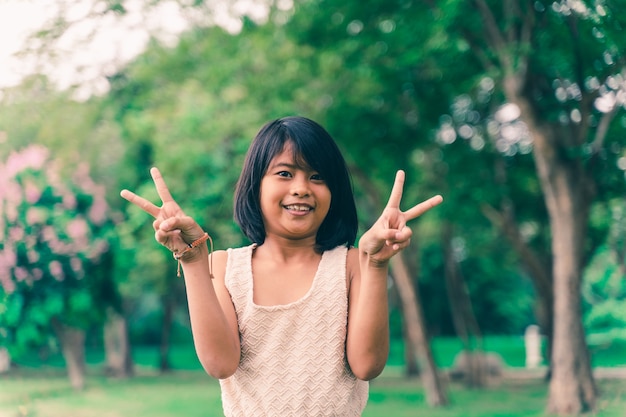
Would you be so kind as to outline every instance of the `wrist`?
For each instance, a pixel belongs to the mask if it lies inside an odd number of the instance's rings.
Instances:
[[[207,252],[208,248],[206,242],[209,241],[211,246],[211,252],[213,249],[213,242],[209,234],[205,232],[202,236],[187,245],[187,246],[182,252],[174,252],[172,257],[178,262],[177,276],[181,276],[181,263],[190,264],[202,260],[203,258],[208,259],[208,254]],[[209,274],[212,279],[213,277],[212,268],[212,264],[209,264]]]
[[[389,263],[389,259],[379,259],[365,252],[361,251],[361,255],[360,258],[362,267],[365,267],[373,269],[385,270],[388,269]]]
[[[174,253],[174,258],[179,261],[183,264],[189,264],[194,263],[207,257],[208,255],[208,245],[204,242],[199,245],[193,248],[178,256]]]

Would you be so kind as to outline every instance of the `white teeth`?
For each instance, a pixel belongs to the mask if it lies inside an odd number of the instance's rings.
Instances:
[[[289,205],[284,207],[289,210],[300,211],[310,211],[310,207],[305,205]]]

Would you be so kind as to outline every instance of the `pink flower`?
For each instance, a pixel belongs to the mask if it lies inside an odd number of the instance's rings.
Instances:
[[[14,208],[19,205],[22,201],[22,190],[19,184],[15,182],[11,181],[7,181],[4,187],[4,193],[5,199],[9,207],[13,207]]]
[[[36,264],[40,259],[40,254],[36,251],[32,250],[29,250],[27,253],[28,262],[31,264]]]
[[[9,269],[15,266],[17,262],[17,256],[15,252],[12,247],[5,245],[4,249],[0,253],[0,269]]]
[[[34,268],[31,272],[34,280],[39,280],[43,277],[43,273],[42,269],[38,268]]]
[[[5,199],[6,191],[9,187],[9,185],[11,181],[5,171],[4,167],[0,163],[0,201]]]
[[[44,223],[46,219],[46,215],[45,211],[40,208],[32,207],[27,210],[26,217],[26,223],[31,226],[37,224]]]
[[[57,260],[53,260],[48,264],[49,271],[54,278],[59,281],[63,281],[65,277],[64,274],[61,263]]]
[[[85,275],[85,272],[83,268],[83,263],[79,258],[75,257],[70,259],[70,265],[72,269],[75,273],[75,277],[78,281],[79,280],[83,279]]]
[[[2,274],[1,276],[0,274],[0,283],[3,289],[6,294],[10,294],[14,292],[16,288],[15,282],[11,279],[10,279],[8,274],[6,275]]]
[[[72,210],[76,208],[77,203],[76,196],[70,192],[65,192],[62,197],[63,205],[64,208],[68,210]]]
[[[9,229],[9,238],[14,242],[18,242],[23,240],[25,235],[24,230],[22,227],[16,226]]]
[[[28,168],[41,169],[48,158],[49,152],[44,146],[38,145],[32,145],[19,152],[13,152],[8,158],[5,167],[7,176],[13,177],[20,172]]]
[[[95,243],[96,244],[91,245],[91,249],[87,255],[90,260],[96,260],[100,258],[100,256],[109,250],[109,243],[104,240],[100,240]]]
[[[87,239],[87,235],[89,231],[89,227],[86,221],[82,218],[76,218],[68,223],[67,228],[67,232],[70,237],[74,240],[82,243],[86,243]]]
[[[40,198],[42,193],[41,189],[32,181],[27,181],[24,187],[24,192],[26,201],[31,204],[35,204]]]
[[[18,267],[14,268],[14,275],[17,282],[21,282],[26,280],[29,276],[27,269],[26,269],[22,267]]]
[[[88,192],[93,191],[96,186],[95,182],[91,178],[89,174],[90,169],[89,164],[82,162],[77,168],[75,172],[74,178],[74,182],[83,190]]]
[[[79,259],[81,258],[74,257],[70,259],[70,265],[73,271],[77,273],[80,272],[82,272],[83,268],[82,261]]]
[[[44,242],[48,242],[48,243],[59,240],[58,239],[57,234],[53,227],[51,226],[44,226],[42,230],[42,238]]]
[[[105,200],[102,196],[97,196],[99,197],[94,198],[93,204],[90,208],[88,216],[93,223],[100,225],[106,220],[106,214],[108,210],[108,206]]]
[[[51,159],[49,151],[44,146],[34,145],[10,154],[3,165],[0,161],[0,240],[3,244],[0,253],[0,285],[6,291],[14,291],[20,281],[31,282],[52,276],[56,281],[63,281],[67,278],[81,279],[86,277],[85,262],[98,259],[105,251],[109,250],[107,240],[95,234],[91,226],[104,224],[110,216],[104,187],[93,181],[89,174],[89,165],[77,164],[72,167],[73,175],[68,178],[60,160]],[[77,213],[78,199],[82,193],[86,194],[93,200],[86,213]],[[40,203],[42,195],[52,193],[57,201],[45,207]],[[24,250],[19,266],[14,246],[17,241]],[[45,247],[39,252],[38,246]]]

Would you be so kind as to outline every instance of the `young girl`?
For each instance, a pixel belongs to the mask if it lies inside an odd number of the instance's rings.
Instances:
[[[129,191],[123,189],[122,196],[154,217],[155,239],[174,253],[184,274],[194,343],[199,360],[207,373],[220,380],[224,413],[228,416],[360,416],[367,402],[369,381],[381,373],[388,357],[389,343],[387,272],[389,259],[407,246],[412,233],[405,224],[443,201],[438,195],[404,212],[399,209],[405,174],[398,170],[389,201],[380,218],[359,240],[358,249],[354,247],[357,231],[357,215],[349,176],[344,159],[332,138],[319,124],[302,117],[287,117],[268,123],[258,132],[248,152],[235,194],[234,217],[244,233],[253,243],[249,246],[209,254],[206,242],[209,237],[194,220],[186,215],[174,200],[158,170],[153,167],[151,174],[163,205],[159,207]]]

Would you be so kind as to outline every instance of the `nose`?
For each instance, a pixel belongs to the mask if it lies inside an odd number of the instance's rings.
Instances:
[[[310,195],[311,191],[310,191],[308,179],[302,175],[296,175],[292,181],[291,194],[294,196],[305,197]]]

